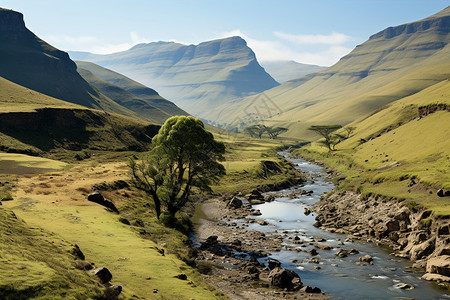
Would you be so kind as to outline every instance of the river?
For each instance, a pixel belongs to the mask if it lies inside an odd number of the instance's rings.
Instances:
[[[278,197],[272,202],[252,206],[262,212],[261,216],[251,218],[266,220],[270,224],[265,226],[254,223],[249,225],[249,229],[270,233],[276,232],[284,235],[284,244],[307,250],[315,248],[309,242],[325,239],[326,241],[319,243],[332,246],[333,250],[317,250],[319,255],[313,256],[305,251],[283,251],[272,253],[271,257],[280,261],[283,267],[296,271],[305,285],[315,286],[319,287],[334,299],[450,299],[450,296],[436,285],[421,279],[422,274],[411,271],[411,262],[392,256],[388,250],[370,243],[358,241],[352,242],[345,242],[347,236],[328,232],[314,227],[315,214],[305,215],[304,209],[309,208],[318,201],[322,194],[333,189],[333,184],[329,179],[325,170],[321,167],[301,159],[292,159],[283,154],[294,164],[296,168],[308,172],[314,180],[310,180],[302,185],[280,192],[287,194],[297,189],[310,190],[314,192],[310,195],[292,199],[288,197]],[[355,249],[360,253],[343,258],[339,258],[334,254],[341,248],[350,250]],[[373,265],[358,265],[359,257],[367,254],[373,257]],[[413,289],[404,290],[397,287],[403,283],[414,285]],[[294,244],[296,236],[305,242],[302,244]],[[242,220],[232,220],[242,224]],[[312,262],[313,257],[320,262]],[[267,258],[260,261],[265,263]]]

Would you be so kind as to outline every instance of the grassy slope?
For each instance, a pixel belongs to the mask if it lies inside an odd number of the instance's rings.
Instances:
[[[189,115],[173,103],[160,96],[156,91],[129,78],[123,75],[102,67],[93,63],[81,61],[75,61],[78,67],[89,71],[96,76],[133,94],[140,99],[170,115]]]
[[[94,185],[126,178],[127,169],[123,163],[100,163],[94,159],[65,172],[54,172],[48,175],[21,176],[16,186],[13,201],[3,202],[3,206],[13,209],[16,214],[32,226],[41,228],[53,232],[55,237],[63,238],[79,245],[87,260],[99,266],[106,266],[113,274],[112,284],[119,284],[123,286],[125,295],[129,297],[136,295],[145,299],[215,299],[220,297],[203,284],[200,275],[175,256],[168,245],[164,257],[156,250],[161,247],[151,240],[143,238],[142,229],[120,223],[118,215],[107,211],[101,206],[87,201],[86,194]],[[121,191],[108,194],[120,210],[128,211],[125,217],[130,218],[131,211],[125,208],[145,200],[134,193],[131,199],[128,191]],[[152,223],[147,229],[149,235],[167,236],[174,240],[181,240],[174,230],[162,227],[153,218],[145,219],[145,223]],[[188,277],[187,282],[173,277],[184,272]],[[158,289],[158,293],[153,293],[154,289]],[[119,196],[126,193],[127,197]]]
[[[74,268],[76,260],[69,252],[72,246],[67,242],[42,229],[33,228],[22,220],[17,218],[13,212],[6,208],[0,206],[0,250],[0,297],[5,300],[28,299],[93,299],[103,295],[102,287],[94,278],[85,272]]]
[[[227,147],[225,156],[226,160],[223,163],[226,169],[227,175],[221,179],[218,185],[213,186],[214,192],[219,194],[228,195],[239,192],[246,193],[258,185],[278,183],[294,178],[298,175],[287,161],[276,154],[275,148],[283,145],[283,143],[289,143],[281,140],[255,139],[246,135],[229,133],[225,131],[216,131],[215,135],[217,139],[224,141]],[[275,162],[279,170],[272,173],[264,167],[264,162],[268,161]]]
[[[145,101],[125,90],[117,86],[103,80],[97,77],[87,70],[78,68],[78,73],[90,84],[98,89],[101,93],[119,104],[124,107],[134,112],[143,119],[152,122],[163,124],[165,120],[171,116],[166,113]]]
[[[70,150],[90,149],[107,150],[122,150],[135,147],[143,147],[142,142],[148,143],[150,139],[147,135],[149,134],[147,127],[153,125],[140,119],[88,109],[82,106],[56,99],[24,87],[0,77],[0,119],[10,120],[7,124],[14,124],[12,129],[2,123],[0,130],[0,150],[14,152],[43,155],[44,151],[64,147]],[[33,121],[33,115],[47,115],[41,120]],[[45,113],[50,110],[55,113]]]
[[[47,107],[54,108],[72,108],[83,109],[85,107],[57,99],[21,86],[4,78],[0,77],[0,113],[15,112],[28,112],[33,111],[37,108],[43,108]]]
[[[285,135],[311,140],[315,137],[306,129],[313,124],[346,124],[386,104],[417,92],[442,80],[448,78],[450,51],[447,20],[450,14],[450,7],[438,15],[431,17],[431,21],[424,20],[388,29],[373,36],[367,41],[359,46],[333,66],[323,71],[296,81],[292,81],[264,92],[269,99],[270,112],[266,114],[260,95],[238,100],[224,105],[213,111],[206,117],[219,123],[248,120],[248,113],[256,113],[268,123],[291,128]],[[437,17],[446,17],[440,22]],[[396,31],[401,34],[396,35],[391,33]]]
[[[363,194],[376,194],[403,200],[407,200],[410,204],[422,206],[428,209],[432,209],[435,215],[450,215],[450,204],[447,198],[439,198],[436,194],[436,188],[450,188],[450,139],[450,113],[446,111],[438,111],[418,119],[418,107],[434,104],[443,104],[450,105],[450,84],[448,80],[444,80],[416,94],[404,98],[350,124],[356,128],[355,132],[350,138],[339,144],[336,152],[327,153],[324,148],[314,144],[299,150],[300,154],[321,159],[330,166],[340,171],[345,179],[340,182],[340,188],[357,190]],[[396,162],[400,163],[398,167],[379,168]],[[409,186],[412,177],[418,184]],[[366,139],[366,143],[360,144],[360,139]]]

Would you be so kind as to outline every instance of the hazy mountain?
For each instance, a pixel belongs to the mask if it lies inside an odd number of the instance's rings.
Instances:
[[[11,10],[0,9],[0,76],[20,85],[53,97],[62,100],[92,108],[96,108],[131,116],[135,116],[135,114],[106,97],[93,88],[77,73],[75,63],[69,58],[68,54],[53,47],[37,37],[29,30],[25,26],[22,14]]]
[[[160,96],[156,91],[129,78],[123,75],[90,62],[76,61],[76,63],[79,69],[83,69],[88,71],[101,80],[106,81],[99,85],[83,76],[87,81],[97,87],[101,92],[122,105],[142,115],[145,110],[144,104],[150,105],[149,109],[156,108],[162,111],[161,113],[172,116],[173,115],[186,115],[188,114],[173,103]],[[136,98],[137,103],[130,103],[127,105],[119,102],[118,95],[111,96],[120,89],[128,95],[120,96],[126,99]],[[146,116],[151,118],[160,118],[150,111]],[[117,88],[114,88],[110,86],[106,89],[107,82]],[[100,86],[104,86],[105,88],[100,88]],[[163,117],[164,121],[167,117]],[[131,108],[132,105],[136,108]],[[99,83],[98,79],[96,82]]]
[[[449,43],[450,19],[450,6],[438,13],[419,21],[388,28],[375,34],[330,68],[284,84],[267,91],[263,94],[234,101],[220,107],[206,117],[219,123],[234,123],[242,126],[255,120],[264,120],[269,124],[290,127],[289,136],[305,138],[315,138],[312,132],[305,130],[312,124],[346,124],[387,104],[420,91],[429,86],[449,78],[450,74],[450,49]],[[257,107],[264,101],[266,108]]]
[[[99,55],[76,52],[70,52],[72,59],[90,61],[118,72],[146,85],[154,87],[166,98],[170,99],[182,108],[191,113],[202,116],[216,107],[233,99],[258,93],[279,85],[258,63],[254,53],[240,36],[222,39],[205,42],[198,45],[187,45],[171,42],[157,42],[146,44],[140,44],[126,51],[107,55]]]
[[[299,63],[291,60],[292,61],[268,61],[260,62],[261,65],[274,79],[280,83],[284,83],[291,80],[300,78],[309,74],[321,71],[327,67]]]

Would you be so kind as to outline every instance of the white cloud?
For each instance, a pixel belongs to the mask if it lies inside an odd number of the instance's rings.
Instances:
[[[318,65],[323,66],[329,66],[334,64],[343,56],[350,52],[352,49],[341,45],[345,41],[351,40],[351,38],[343,34],[331,34],[330,36],[312,35],[305,35],[303,41],[309,41],[308,48],[302,47],[301,43],[297,42],[292,43],[286,42],[287,38],[280,38],[279,33],[274,33],[275,39],[269,40],[258,40],[252,38],[238,29],[228,32],[223,33],[220,37],[240,36],[246,40],[248,45],[255,53],[259,61],[268,61],[293,60],[301,63]],[[299,37],[299,35],[285,34],[286,36]],[[312,43],[313,39],[314,36],[316,42]],[[314,48],[314,44],[319,44]]]
[[[141,37],[136,33],[138,32],[133,31],[131,33],[130,31],[130,36],[131,40],[133,43],[134,44],[146,43],[150,43],[151,41],[145,38]]]
[[[298,44],[314,44],[335,45],[339,45],[345,43],[353,39],[351,37],[342,33],[333,32],[329,35],[313,34],[308,34],[298,35],[280,32],[274,32],[275,36],[288,41]]]
[[[59,49],[77,51],[83,51],[90,52],[98,54],[108,54],[116,52],[124,51],[129,49],[135,45],[141,43],[147,43],[152,42],[144,37],[140,37],[137,32],[133,31],[129,33],[129,38],[130,42],[126,42],[118,44],[106,44],[100,39],[94,36],[79,36],[73,37],[65,35],[63,36],[49,36],[44,39]]]

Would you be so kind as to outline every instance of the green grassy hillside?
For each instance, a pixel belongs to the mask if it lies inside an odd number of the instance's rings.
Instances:
[[[306,130],[310,125],[325,124],[339,124],[344,125],[384,105],[420,91],[449,77],[450,71],[449,63],[450,59],[449,32],[450,7],[437,14],[423,20],[386,29],[370,37],[368,41],[358,46],[350,53],[333,66],[323,71],[289,82],[258,95],[228,103],[209,113],[206,118],[229,124],[234,123],[234,127],[253,120],[252,114],[259,116],[259,120],[263,120],[268,124],[287,127],[291,129],[285,135],[310,140],[314,139],[312,133]],[[267,99],[269,109],[264,109],[263,99]]]
[[[93,63],[81,61],[76,61],[78,68],[84,69],[89,71],[97,77],[103,79],[103,80],[121,88],[132,94],[148,104],[157,108],[170,115],[189,115],[173,103],[160,96],[156,91],[129,78],[123,75],[102,67]]]
[[[329,152],[323,147],[316,143],[301,149],[296,152],[308,157],[319,158],[342,173],[340,188],[354,190],[360,192],[364,195],[371,194],[380,195],[406,202],[413,206],[421,206],[432,210],[435,215],[450,215],[450,200],[436,196],[437,189],[441,188],[450,189],[450,183],[450,122],[450,84],[449,80],[443,80],[413,95],[403,98],[376,111],[350,124],[356,129],[352,136],[337,145],[337,151]]]
[[[152,137],[158,130],[160,126],[143,121],[116,114],[112,114],[90,109],[64,101],[59,100],[21,86],[0,77],[0,151],[23,153],[37,155],[48,155],[47,150],[62,149],[73,151],[72,157],[80,150],[145,150]]]
[[[0,297],[5,300],[28,299],[101,299],[103,295],[103,288],[99,282],[85,271],[76,268],[78,261],[70,252],[73,246],[55,235],[39,228],[32,227],[19,218],[9,209],[0,206],[0,250]]]
[[[157,90],[166,98],[170,99],[183,109],[191,113],[202,117],[209,111],[222,104],[239,97],[243,97],[269,89],[279,84],[259,65],[253,52],[241,37],[231,37],[222,39],[205,42],[198,45],[187,45],[171,42],[158,42],[137,45],[127,51],[106,55],[98,55],[86,53],[70,52],[71,57],[77,60],[91,61],[104,67],[110,68]]]
[[[145,101],[125,90],[101,79],[92,74],[90,71],[83,69],[78,69],[79,74],[90,84],[96,88],[104,95],[111,99],[122,106],[127,108],[132,111],[133,111],[144,120],[161,124],[163,124],[166,119],[170,117],[170,115],[166,113]]]

